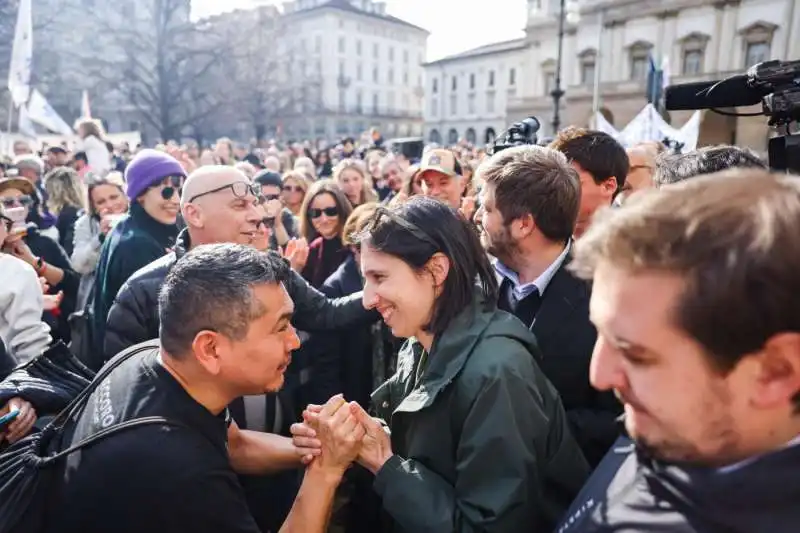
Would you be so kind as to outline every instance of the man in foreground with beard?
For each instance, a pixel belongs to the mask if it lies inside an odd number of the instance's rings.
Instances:
[[[800,290],[800,183],[797,178],[755,170],[734,170],[692,179],[676,185],[635,195],[620,209],[596,221],[577,243],[572,268],[582,277],[593,280],[590,313],[599,333],[591,364],[591,383],[600,390],[614,390],[624,404],[626,430],[636,444],[608,483],[586,490],[604,469],[602,463],[558,531],[565,533],[631,531],[787,533],[797,531],[800,518],[800,325],[796,296]]]
[[[66,434],[62,449],[123,422],[149,417],[163,417],[167,420],[131,428],[112,434],[69,456],[48,521],[53,532],[97,532],[136,533],[148,531],[204,533],[259,532],[235,473],[261,474],[297,464],[300,453],[283,437],[239,429],[227,413],[227,405],[240,396],[274,392],[282,387],[291,352],[301,344],[290,322],[294,306],[283,284],[290,277],[288,264],[274,254],[264,254],[246,245],[221,244],[195,247],[178,261],[167,276],[159,296],[160,339],[136,346],[108,363],[109,375],[101,381]],[[309,466],[295,503],[280,533],[323,533],[329,517],[334,493],[346,469],[357,455],[364,432],[341,396],[335,396],[324,407],[325,419],[320,436],[321,456]]]

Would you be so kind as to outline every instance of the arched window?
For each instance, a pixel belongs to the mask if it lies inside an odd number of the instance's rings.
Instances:
[[[451,128],[448,133],[448,144],[450,145],[454,145],[458,143],[458,133],[456,129],[455,128]]]
[[[431,143],[440,144],[441,144],[441,136],[438,130],[436,129],[432,129],[429,134],[429,139]]]
[[[465,135],[467,142],[474,145],[476,143],[476,139],[477,139],[475,130],[472,128],[468,128]]]
[[[487,128],[485,132],[485,138],[484,136],[485,143],[489,144],[494,142],[496,138],[496,134],[494,129],[492,128]]]

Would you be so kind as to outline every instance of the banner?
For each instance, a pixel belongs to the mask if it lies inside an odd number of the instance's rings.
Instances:
[[[65,135],[73,135],[73,130],[59,115],[50,105],[42,94],[35,88],[31,94],[30,100],[28,103],[28,115],[31,120],[52,131]]]
[[[662,142],[668,141],[678,145],[682,154],[691,151],[697,147],[702,116],[702,111],[696,111],[681,129],[677,129],[666,122],[661,115],[652,104],[647,104],[622,131],[617,131],[605,118],[600,112],[596,113],[595,120],[595,129],[609,134],[627,148],[643,142],[653,141]]]
[[[28,101],[31,91],[30,84],[32,57],[32,41],[33,33],[32,29],[31,6],[31,0],[20,0],[9,70],[8,87],[15,106],[19,107]]]

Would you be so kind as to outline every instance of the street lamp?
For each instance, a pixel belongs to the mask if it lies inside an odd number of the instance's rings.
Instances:
[[[576,25],[579,21],[580,17],[578,0],[560,0],[560,4],[558,34],[558,44],[557,61],[555,77],[555,86],[551,93],[554,102],[553,127],[553,135],[557,134],[560,128],[560,101],[565,93],[561,85],[562,64],[563,56],[563,48],[565,32],[565,24]]]

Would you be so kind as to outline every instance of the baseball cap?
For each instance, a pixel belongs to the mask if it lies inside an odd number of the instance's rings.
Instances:
[[[446,149],[435,149],[429,151],[423,155],[418,172],[419,176],[429,171],[434,171],[452,177],[462,175],[462,168],[454,153]]]

